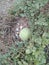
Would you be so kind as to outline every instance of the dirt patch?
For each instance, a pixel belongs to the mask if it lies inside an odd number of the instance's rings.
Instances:
[[[7,14],[7,11],[9,8],[14,2],[14,0],[0,0],[0,15],[4,15]]]
[[[4,24],[5,20],[5,19],[8,14],[8,10],[12,5],[14,2],[14,0],[0,0],[0,52],[3,53],[7,52],[8,47],[5,46],[4,41],[4,32],[5,22]]]

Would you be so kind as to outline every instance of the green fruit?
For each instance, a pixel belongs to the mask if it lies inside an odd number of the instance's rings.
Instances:
[[[30,54],[31,52],[31,50],[30,49],[26,49],[26,54]]]
[[[29,28],[23,28],[20,32],[19,37],[20,35],[21,40],[26,41],[31,37],[31,33]]]

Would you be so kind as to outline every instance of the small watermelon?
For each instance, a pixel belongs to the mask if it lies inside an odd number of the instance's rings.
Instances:
[[[29,28],[24,28],[20,31],[19,38],[20,36],[21,40],[26,41],[29,39],[30,39],[31,35],[31,32]]]

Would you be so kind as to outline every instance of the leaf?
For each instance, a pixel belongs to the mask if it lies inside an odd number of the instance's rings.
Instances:
[[[36,38],[35,41],[36,43],[41,44],[42,43],[42,39],[39,37],[40,38]]]
[[[42,37],[44,37],[48,39],[49,39],[49,33],[44,32]]]
[[[40,22],[42,21],[38,22],[35,22],[35,25],[38,25],[43,26],[41,25],[46,26],[47,26],[49,25],[45,22]]]
[[[21,61],[18,61],[18,63],[19,65],[23,65]]]
[[[21,60],[23,63],[23,65],[28,65],[28,63],[26,61],[22,60]]]
[[[49,63],[45,64],[48,65],[49,65]]]
[[[26,49],[26,54],[29,54],[33,52],[29,49]]]
[[[47,39],[44,37],[43,39],[42,37],[42,42],[43,46],[45,46],[49,44],[49,39]]]

